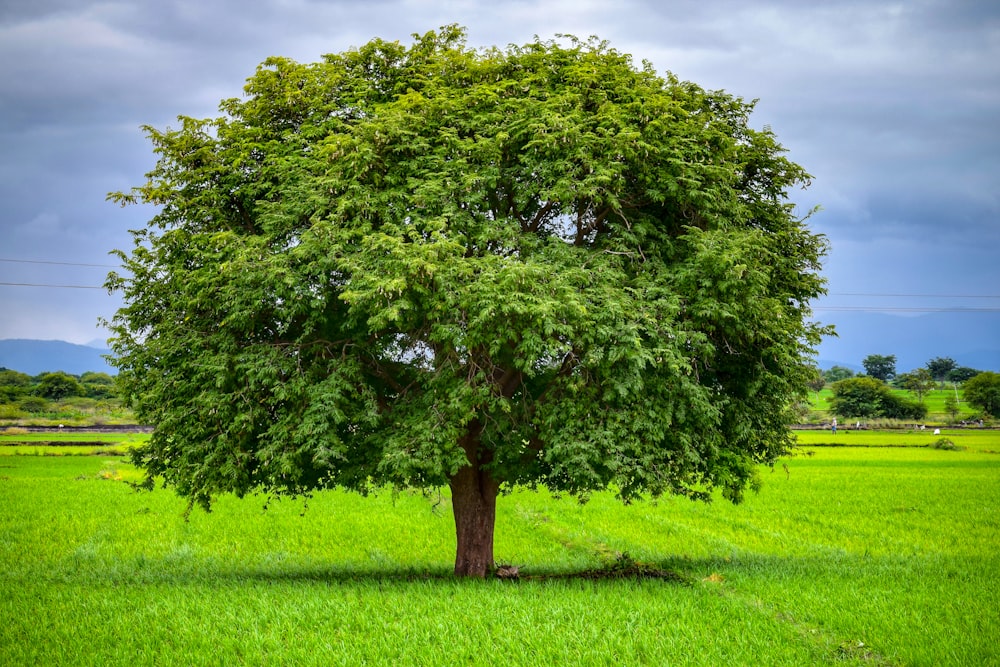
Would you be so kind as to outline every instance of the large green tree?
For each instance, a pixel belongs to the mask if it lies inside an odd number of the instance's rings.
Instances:
[[[941,382],[945,381],[950,373],[958,367],[954,359],[947,357],[935,357],[927,362],[926,367],[932,377],[936,381]]]
[[[868,376],[884,382],[888,382],[894,378],[896,374],[896,359],[895,355],[884,355],[872,354],[864,358],[862,363]]]
[[[980,373],[965,381],[962,388],[963,395],[966,401],[990,416],[1000,418],[1000,373],[986,371]]]
[[[457,539],[455,574],[482,576],[492,569],[495,501],[502,489],[532,484],[579,495],[610,487],[625,500],[667,492],[705,499],[716,486],[738,501],[761,463],[770,463],[789,446],[789,408],[805,391],[810,355],[824,329],[810,321],[809,302],[824,289],[818,273],[826,241],[809,231],[786,197],[809,176],[785,157],[772,132],[749,127],[752,103],[653,72],[597,40],[538,41],[501,50],[467,48],[462,28],[449,27],[420,36],[409,46],[377,40],[311,65],[270,57],[246,83],[244,98],[222,101],[219,119],[182,118],[176,129],[145,128],[159,157],[145,184],[111,198],[161,207],[107,283],[125,302],[110,324],[119,384],[141,419],[156,426],[149,443],[133,452],[138,466],[205,507],[218,492],[296,494],[337,486],[364,492],[376,485],[450,489]]]
[[[896,376],[895,384],[916,394],[918,402],[922,403],[924,394],[933,389],[934,385],[934,379],[927,368],[919,368],[907,373],[900,374]]]

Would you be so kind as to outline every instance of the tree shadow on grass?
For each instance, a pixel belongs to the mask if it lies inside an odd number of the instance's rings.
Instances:
[[[448,566],[403,567],[384,564],[358,565],[282,562],[239,565],[215,559],[181,558],[171,557],[157,558],[142,557],[110,561],[103,558],[87,559],[74,558],[70,566],[50,573],[49,581],[83,585],[175,585],[179,586],[226,585],[245,583],[298,584],[368,584],[433,582],[452,583],[484,580],[456,577]],[[605,582],[649,580],[675,584],[690,585],[694,581],[687,575],[649,563],[635,561],[626,553],[596,568],[552,571],[500,564],[485,581],[532,584],[553,581],[569,582],[574,581]]]

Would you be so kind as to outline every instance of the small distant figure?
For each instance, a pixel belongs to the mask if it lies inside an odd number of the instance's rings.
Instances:
[[[860,430],[861,428],[861,424],[859,420],[857,423],[856,421],[856,430]]]
[[[832,433],[835,434],[837,430],[837,419],[833,418],[831,427],[832,429]]]
[[[934,433],[934,435],[940,435],[941,431],[940,428],[935,428]]]

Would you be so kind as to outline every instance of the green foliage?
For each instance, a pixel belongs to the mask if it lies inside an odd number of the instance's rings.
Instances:
[[[117,398],[114,378],[106,373],[88,372],[78,377],[64,372],[44,373],[35,377],[9,370],[1,370],[0,375],[0,421],[45,426],[49,422],[79,425],[91,425],[109,422],[135,424],[134,416],[130,411],[122,409],[121,403]]]
[[[888,393],[888,388],[882,382],[870,377],[847,378],[834,383],[831,388],[833,395],[830,401],[831,410],[836,414],[842,417],[871,417],[880,416],[880,398]]]
[[[948,381],[960,383],[967,381],[982,371],[968,367],[959,367],[950,371],[947,376]]]
[[[925,368],[919,368],[909,373],[905,373],[897,376],[896,381],[897,385],[910,391],[917,395],[918,402],[923,402],[923,396],[934,387],[934,381],[929,370]]]
[[[927,362],[926,369],[934,380],[940,382],[946,380],[951,372],[957,369],[957,364],[954,359],[947,357],[935,357]]]
[[[855,372],[848,368],[841,366],[834,366],[824,372],[824,377],[827,383],[832,383],[855,376]]]
[[[817,368],[811,369],[807,380],[807,384],[810,389],[815,392],[820,392],[826,385],[827,381],[822,371]]]
[[[833,395],[830,401],[831,410],[837,415],[846,418],[922,419],[927,415],[926,407],[919,403],[913,402],[893,393],[885,383],[872,377],[863,376],[842,380],[831,386]]]
[[[32,379],[30,375],[13,370],[5,369],[0,371],[0,387],[9,387],[26,388],[30,386]]]
[[[43,398],[36,396],[29,396],[21,399],[16,403],[18,407],[25,412],[32,413],[38,413],[46,411],[49,406],[49,402]]]
[[[873,354],[867,356],[862,362],[868,376],[884,382],[890,381],[896,375],[896,359],[895,355],[881,355]]]
[[[1000,373],[986,371],[980,373],[965,382],[962,388],[963,395],[966,401],[975,406],[991,417],[1000,417]]]
[[[945,397],[943,406],[951,421],[955,421],[959,412],[959,404],[958,400],[954,394],[948,393]]]
[[[942,437],[934,441],[931,445],[934,449],[937,449],[949,451],[961,451],[963,448],[955,444],[951,439]]]
[[[450,27],[418,37],[410,47],[378,40],[310,65],[270,57],[247,83],[244,98],[223,101],[220,119],[181,118],[179,129],[146,129],[160,159],[143,186],[111,198],[161,207],[107,283],[126,303],[110,323],[118,380],[142,421],[157,428],[134,462],[203,506],[218,492],[296,494],[337,486],[366,492],[374,484],[427,488],[455,483],[457,473],[471,464],[479,480],[507,487],[539,484],[581,496],[613,486],[623,499],[670,493],[704,498],[716,486],[738,501],[762,462],[771,462],[789,446],[790,405],[805,392],[809,353],[825,329],[809,321],[809,302],[823,290],[818,266],[826,243],[794,215],[786,193],[809,179],[769,133],[748,126],[752,103],[634,66],[629,57],[597,41],[534,42],[501,50],[470,51],[460,28]]]
[[[31,382],[31,377],[27,374],[7,369],[0,370],[0,402],[10,402],[28,393]]]
[[[87,397],[94,398],[108,398],[115,395],[115,379],[105,372],[84,372],[80,377],[80,381],[83,385]]]
[[[41,374],[33,391],[39,396],[50,399],[60,399],[75,396],[82,396],[86,395],[86,390],[75,377],[61,371]]]

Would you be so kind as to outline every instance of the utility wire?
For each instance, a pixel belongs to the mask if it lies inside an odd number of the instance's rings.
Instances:
[[[56,288],[63,289],[106,289],[102,286],[76,285],[43,284],[41,283],[26,283],[4,282],[0,282],[0,286],[31,287]]]
[[[827,296],[877,297],[900,298],[971,298],[994,299],[1000,299],[1000,295],[936,294],[913,294],[891,293],[867,293],[845,292],[830,292]]]
[[[875,297],[890,298],[941,298],[1000,299],[1000,295],[962,294],[937,294],[873,293],[851,292],[829,292],[827,296]],[[0,262],[32,264],[91,267],[100,268],[121,268],[120,265],[72,262],[49,260],[30,260],[7,258],[0,258]],[[47,285],[20,283],[0,283],[0,285],[34,286],[78,288],[91,288],[100,289],[100,287]],[[835,307],[824,307],[829,310]]]
[[[834,306],[816,305],[811,307],[812,311],[853,312],[918,313],[991,313],[1000,312],[1000,307],[891,307],[869,306]],[[49,284],[45,283],[32,283],[0,282],[0,286],[49,288],[60,289],[106,289],[102,286]],[[864,295],[868,296],[878,296],[876,295]]]
[[[75,266],[89,267],[110,268],[120,268],[119,265],[102,264],[59,261],[43,260],[31,260],[0,258],[0,262],[14,263],[52,265]]]
[[[923,313],[955,312],[978,313],[1000,312],[1000,308],[986,307],[898,307],[814,305],[812,311],[858,312]],[[1000,299],[1000,295],[940,294],[869,293],[853,292],[836,292],[827,294],[827,296],[836,296],[888,298],[946,298],[969,299]],[[0,262],[30,264],[73,266],[104,268],[121,268],[117,265],[58,261],[50,260],[26,260],[7,258],[0,258]],[[106,289],[102,286],[37,283],[0,282],[0,286],[49,288],[56,289]]]
[[[952,307],[891,307],[869,306],[827,306],[817,305],[810,308],[815,311],[829,311],[848,312],[852,311],[869,312],[925,313],[948,312],[963,313],[977,313],[1000,312],[1000,307],[992,308]]]

